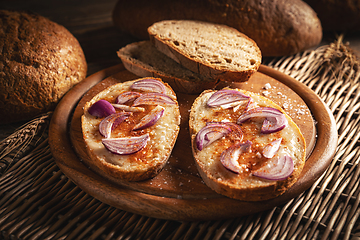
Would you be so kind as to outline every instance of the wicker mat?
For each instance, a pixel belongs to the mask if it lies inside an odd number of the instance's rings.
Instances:
[[[234,219],[218,221],[184,222],[161,220],[137,215],[106,205],[83,192],[62,173],[53,160],[47,140],[47,133],[51,112],[37,118],[18,129],[15,133],[0,143],[0,238],[5,239],[360,239],[360,223],[359,216],[360,188],[359,184],[360,162],[360,110],[359,63],[356,56],[340,37],[336,42],[295,56],[273,59],[265,59],[263,63],[283,72],[304,83],[321,97],[332,111],[336,120],[339,137],[338,148],[332,162],[327,170],[310,189],[286,204],[261,213]]]

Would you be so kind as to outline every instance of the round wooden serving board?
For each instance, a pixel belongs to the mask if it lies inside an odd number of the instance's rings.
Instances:
[[[49,135],[49,142],[54,159],[59,167],[73,182],[90,195],[109,205],[134,213],[156,218],[185,221],[200,220],[215,220],[238,217],[266,210],[282,204],[297,196],[310,187],[327,168],[334,155],[337,144],[337,132],[334,118],[329,110],[319,97],[304,85],[290,77],[266,66],[261,66],[258,72],[246,83],[231,84],[231,87],[238,87],[264,95],[271,99],[283,107],[298,125],[304,135],[307,145],[307,162],[300,178],[291,189],[281,196],[271,200],[260,202],[250,202],[234,200],[217,194],[205,185],[197,172],[191,152],[190,139],[188,128],[188,118],[190,106],[197,95],[192,95],[177,93],[181,114],[181,129],[175,146],[167,164],[160,174],[149,180],[138,182],[119,182],[104,178],[97,174],[84,164],[88,159],[82,137],[80,120],[85,102],[89,100],[97,93],[112,84],[138,78],[120,64],[92,75],[77,85],[65,95],[55,110],[50,124]]]

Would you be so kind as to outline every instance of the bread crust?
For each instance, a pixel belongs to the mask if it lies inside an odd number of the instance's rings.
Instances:
[[[84,113],[81,118],[82,124],[82,132],[89,158],[83,160],[87,166],[100,175],[114,182],[131,181],[139,181],[154,177],[161,171],[169,158],[176,141],[179,132],[180,116],[179,108],[174,91],[170,87],[167,83],[162,82],[166,87],[166,92],[177,104],[165,107],[165,111],[162,117],[155,125],[144,130],[140,130],[139,134],[145,134],[147,131],[150,135],[150,140],[143,149],[136,153],[128,155],[117,155],[110,152],[102,145],[101,141],[102,137],[98,132],[98,124],[102,120],[92,116],[88,113],[89,107],[98,100],[103,99],[113,99],[122,92],[130,90],[129,86],[140,78],[135,80],[113,85],[102,91],[96,95],[88,102],[84,105]],[[135,124],[131,118],[129,125]],[[89,128],[90,124],[96,125],[94,127]],[[160,140],[162,134],[165,139]],[[118,129],[123,127],[120,125]]]
[[[155,23],[148,28],[150,40],[158,50],[174,60],[186,68],[192,71],[205,76],[216,81],[241,82],[247,81],[258,69],[261,63],[261,52],[256,43],[251,39],[242,33],[238,32],[236,29],[220,24],[215,24],[201,21],[179,20],[172,20],[170,21],[163,21]],[[206,39],[206,34],[213,35],[218,35],[219,39],[212,41],[211,44],[218,45],[218,48],[212,49],[216,51],[226,44],[220,41],[223,33],[231,33],[231,36],[236,36],[236,40],[234,38],[228,41],[236,41],[238,38],[246,42],[246,48],[251,47],[251,51],[250,56],[243,57],[243,59],[252,63],[235,67],[235,64],[221,64],[211,63],[211,59],[209,59],[205,56],[197,56],[198,52],[197,47],[201,48],[203,44],[201,39]],[[175,24],[179,28],[183,28],[190,32],[194,30],[199,30],[194,34],[199,36],[195,42],[199,42],[198,46],[194,49],[186,47],[185,49],[180,47],[181,43],[181,40],[176,37],[173,37],[176,30],[168,30],[171,37],[161,33],[164,28],[171,27]],[[219,54],[218,59],[223,60],[222,58],[231,58],[227,56]],[[235,46],[231,47],[235,51],[242,48]],[[212,28],[208,33],[207,29],[208,27]],[[231,69],[227,66],[231,65]],[[233,61],[234,57],[230,59]]]
[[[77,39],[66,29],[62,26],[53,22],[46,18],[34,13],[4,10],[0,10],[0,47],[1,51],[0,58],[0,113],[3,117],[0,118],[0,124],[29,120],[37,115],[54,109],[61,97],[76,84],[86,78],[87,71],[87,65],[84,53]]]
[[[198,20],[224,24],[235,28],[248,36],[256,42],[261,50],[263,56],[281,56],[294,54],[318,45],[321,41],[322,37],[322,30],[321,23],[314,10],[301,0],[276,0],[272,1],[250,0],[244,0],[240,1],[234,0],[226,1],[204,0],[158,0],[154,1],[138,0],[129,1],[123,0],[118,0],[113,12],[113,24],[123,31],[127,32],[140,39],[148,39],[147,28],[154,23],[162,20],[179,19],[185,19]]]
[[[305,164],[306,147],[305,140],[299,129],[287,114],[286,116],[289,124],[287,127],[291,127],[294,131],[302,149],[299,149],[299,153],[297,158],[294,162],[295,166],[293,173],[287,179],[280,181],[275,181],[263,180],[254,176],[246,176],[246,173],[235,174],[221,166],[219,149],[226,150],[225,146],[218,148],[219,153],[213,163],[215,167],[209,167],[209,163],[200,156],[199,151],[196,146],[196,135],[199,130],[205,124],[197,122],[201,119],[198,114],[200,107],[204,105],[208,96],[216,91],[211,90],[203,92],[194,102],[191,109],[189,119],[189,125],[193,154],[197,168],[205,184],[218,193],[231,198],[246,201],[261,201],[274,198],[282,194],[296,182],[300,175]],[[266,106],[276,108],[286,114],[282,109],[269,99],[244,90],[236,89],[250,96],[257,96],[263,100]],[[216,146],[210,146],[207,147],[216,149]],[[212,121],[217,121],[214,117]],[[218,169],[215,173],[213,169]],[[248,139],[244,139],[242,141],[244,142]],[[224,143],[219,143],[220,145]]]
[[[120,49],[117,53],[125,68],[129,71],[140,77],[151,77],[160,78],[171,86],[174,91],[189,94],[198,94],[207,89],[211,89],[216,87],[217,81],[210,80],[203,76],[195,73],[183,67],[170,58],[160,52],[154,47],[150,41],[141,41],[137,42],[131,43]]]

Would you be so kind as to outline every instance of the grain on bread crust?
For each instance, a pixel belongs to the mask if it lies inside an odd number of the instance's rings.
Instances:
[[[288,126],[278,132],[270,134],[259,134],[259,129],[262,123],[261,119],[248,122],[241,125],[244,136],[242,143],[249,139],[252,143],[252,152],[239,157],[239,163],[246,167],[242,173],[236,174],[226,169],[220,162],[220,156],[223,151],[234,144],[233,140],[227,136],[214,142],[210,145],[200,151],[197,149],[195,139],[196,135],[203,126],[209,121],[216,122],[226,121],[235,122],[238,117],[244,111],[244,107],[237,110],[231,109],[211,108],[206,106],[206,102],[215,91],[209,90],[203,92],[194,102],[192,106],[189,118],[189,126],[191,138],[193,155],[199,172],[206,185],[218,193],[231,198],[246,201],[260,201],[274,198],[282,194],[296,182],[300,175],[305,163],[305,158],[306,146],[304,138],[299,129],[287,114]],[[251,175],[251,170],[264,164],[265,160],[259,153],[266,143],[267,143],[280,136],[283,137],[284,146],[282,151],[286,151],[294,161],[294,171],[289,177],[281,181],[272,181],[259,178]],[[248,96],[252,97],[259,106],[263,106],[272,107],[284,112],[280,107],[270,100],[266,98],[248,91],[237,89]]]
[[[243,82],[248,80],[258,69],[261,63],[261,52],[256,43],[251,39],[237,30],[228,26],[219,24],[215,24],[207,22],[186,20],[170,20],[155,23],[148,28],[150,39],[157,49],[183,66],[188,69],[211,79],[232,82]]]
[[[170,155],[175,144],[179,130],[180,118],[179,108],[175,94],[168,84],[164,83],[166,87],[166,94],[174,100],[177,104],[164,106],[165,110],[161,118],[152,126],[143,130],[131,131],[140,118],[147,114],[153,107],[148,106],[146,111],[142,113],[135,113],[118,126],[113,132],[111,137],[119,137],[136,136],[149,133],[150,139],[144,148],[134,154],[124,155],[114,154],[107,150],[101,142],[102,137],[99,132],[98,125],[103,118],[98,118],[89,114],[88,110],[90,106],[101,99],[105,99],[112,103],[120,93],[130,91],[131,84],[140,79],[139,79],[116,84],[109,87],[97,94],[89,101],[85,104],[83,117],[81,117],[82,125],[82,132],[89,158],[83,159],[84,163],[101,176],[115,182],[128,181],[138,181],[150,178],[155,176],[162,170]]]
[[[198,20],[224,24],[235,28],[248,36],[256,42],[261,50],[263,56],[281,56],[294,54],[316,46],[322,41],[322,30],[321,23],[314,10],[301,0],[274,0],[270,1],[256,0],[244,0],[240,1],[236,0],[221,1],[215,0],[156,0],[152,1],[144,0],[118,0],[113,11],[113,19],[114,25],[123,31],[131,34],[140,39],[148,39],[147,28],[154,23],[162,20],[181,19]]]
[[[199,74],[193,72],[183,67],[179,64],[156,49],[150,41],[143,41],[131,43],[120,49],[117,53],[125,68],[129,71],[140,77],[158,77],[169,84],[176,92],[191,94],[199,93],[206,89],[210,89],[216,86],[217,82],[209,79]]]
[[[39,114],[52,110],[64,94],[77,83],[85,79],[87,71],[87,65],[83,51],[77,39],[66,29],[62,26],[53,22],[46,18],[34,13],[4,10],[0,10],[0,91],[0,124],[27,120]]]

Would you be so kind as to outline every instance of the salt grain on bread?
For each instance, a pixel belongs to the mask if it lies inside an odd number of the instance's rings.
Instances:
[[[204,91],[194,102],[191,108],[189,119],[189,126],[193,153],[198,170],[205,183],[212,189],[218,193],[231,198],[246,201],[260,201],[274,198],[282,194],[296,182],[300,175],[305,163],[306,146],[304,138],[299,129],[289,116],[277,105],[270,100],[262,96],[244,90],[236,89],[242,93],[251,97],[257,105],[252,107],[270,107],[278,109],[285,114],[288,124],[286,127],[279,131],[268,134],[261,133],[260,131],[264,118],[251,119],[239,125],[243,133],[243,138],[240,142],[244,143],[248,140],[252,143],[250,151],[245,154],[240,154],[238,161],[242,171],[239,174],[229,170],[220,162],[220,157],[223,152],[231,146],[235,145],[236,141],[231,135],[226,135],[200,150],[197,148],[196,137],[197,133],[209,122],[231,122],[236,123],[238,118],[246,109],[247,103],[226,109],[219,107],[211,107],[207,106],[207,101],[216,91],[210,90]],[[266,145],[279,138],[282,138],[282,140],[279,152],[288,154],[293,159],[294,169],[290,176],[283,180],[267,180],[256,176],[252,173],[269,162],[262,154],[263,150]]]
[[[155,23],[148,28],[150,39],[158,50],[174,60],[184,67],[215,81],[222,80],[220,81],[240,82],[247,81],[258,69],[261,63],[261,53],[256,43],[245,35],[233,28],[223,25],[200,21],[182,20],[168,20]]]
[[[83,51],[77,39],[66,29],[62,26],[34,13],[0,10],[0,47],[1,51],[0,58],[0,124],[22,121],[30,119],[39,114],[53,109],[57,103],[65,93],[77,83],[85,79],[87,71],[87,65]]]
[[[200,93],[204,90],[214,88],[217,82],[197,73],[191,71],[183,67],[179,64],[156,49],[150,41],[143,41],[131,43],[120,49],[117,53],[125,68],[129,71],[140,77],[158,77],[169,84],[173,89],[175,91],[190,94]]]
[[[100,175],[112,181],[138,181],[150,178],[155,176],[162,170],[170,155],[176,141],[179,130],[180,118],[179,106],[176,100],[176,96],[174,92],[168,84],[163,83],[166,91],[165,94],[173,99],[174,104],[168,105],[160,105],[164,107],[164,112],[161,118],[151,127],[141,130],[134,131],[130,130],[139,123],[140,119],[149,113],[156,105],[142,106],[138,106],[146,108],[144,112],[132,112],[132,115],[126,119],[113,131],[111,138],[138,136],[146,134],[149,134],[149,139],[145,147],[136,153],[123,155],[110,152],[102,143],[103,136],[99,132],[99,124],[103,118],[96,117],[90,114],[88,110],[93,104],[99,100],[104,99],[113,104],[118,95],[125,92],[134,91],[131,87],[132,84],[143,79],[136,79],[136,80],[115,84],[102,91],[92,98],[84,107],[84,113],[81,119],[83,138],[86,144],[86,148],[89,158],[83,162]],[[147,91],[138,91],[141,93],[147,93]],[[123,112],[119,108],[116,112]],[[131,106],[132,102],[126,105]],[[154,79],[160,81],[160,79]]]

